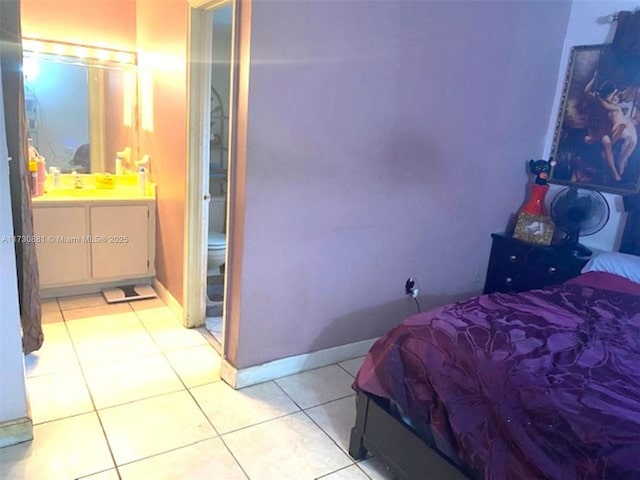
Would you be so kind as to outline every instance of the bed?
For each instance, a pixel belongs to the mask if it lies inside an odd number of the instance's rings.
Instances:
[[[380,458],[397,478],[414,480],[467,478],[506,479],[550,478],[555,479],[640,479],[640,258],[606,253],[600,262],[591,261],[590,271],[558,286],[516,294],[496,293],[476,297],[410,317],[378,340],[366,357],[355,381],[357,416],[351,435],[349,452],[354,459],[363,459],[368,452]],[[637,236],[629,238],[628,227],[622,249],[629,253],[638,253]],[[631,261],[624,267],[632,276],[619,273],[619,260]]]

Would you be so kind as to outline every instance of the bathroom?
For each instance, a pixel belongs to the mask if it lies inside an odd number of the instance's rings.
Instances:
[[[218,342],[222,344],[223,303],[224,297],[224,279],[226,255],[226,216],[229,150],[229,128],[232,33],[232,6],[228,4],[213,10],[212,15],[213,23],[211,53],[211,93],[209,145],[210,145],[208,162],[204,160],[204,170],[209,172],[209,190],[210,194],[207,245],[207,288],[206,327]]]
[[[93,149],[95,141],[88,141],[92,133],[87,126],[81,136],[75,128],[74,148],[63,145],[55,146],[57,155],[48,152],[48,142],[44,141],[40,153],[46,158],[48,170],[53,166],[63,174],[99,172],[116,172],[116,158],[120,159],[129,172],[135,172],[142,161],[155,188],[153,223],[145,234],[154,238],[146,244],[148,268],[137,267],[136,275],[142,282],[151,284],[158,295],[186,327],[206,326],[218,351],[222,350],[223,312],[226,269],[228,208],[227,195],[231,105],[232,3],[227,2],[211,11],[209,17],[213,21],[209,56],[211,71],[209,146],[208,155],[202,155],[204,176],[209,179],[208,188],[210,199],[203,208],[208,216],[206,238],[201,254],[207,268],[197,286],[204,289],[202,317],[189,315],[185,308],[187,293],[194,289],[186,287],[188,269],[184,266],[185,247],[191,235],[183,229],[189,199],[188,156],[189,145],[187,73],[189,62],[189,9],[177,2],[167,2],[160,7],[152,2],[129,0],[116,0],[112,9],[73,0],[63,0],[55,10],[40,0],[22,0],[22,37],[82,46],[98,46],[107,50],[132,53],[135,67],[130,69],[120,61],[118,82],[132,90],[114,102],[103,102],[102,107],[117,106],[109,116],[127,118],[126,99],[133,110],[132,127],[118,136],[117,142],[105,142],[103,155],[91,155],[91,159],[104,158],[102,163],[93,162],[86,168],[74,162],[77,147],[88,142]],[[87,105],[85,125],[91,125],[97,110]],[[135,259],[135,250],[128,251],[129,264]],[[47,296],[58,294],[62,287],[48,291]],[[98,72],[110,76],[109,69],[95,68]],[[83,19],[99,17],[101,21],[88,22]]]
[[[119,152],[124,153],[127,164],[133,172],[144,158],[149,159],[148,174],[156,189],[155,206],[155,222],[153,276],[148,277],[158,294],[187,327],[194,327],[204,323],[205,306],[203,301],[201,318],[194,320],[184,309],[188,289],[185,285],[186,268],[184,264],[185,250],[188,238],[184,225],[189,200],[188,157],[189,146],[188,117],[189,2],[151,2],[136,0],[114,0],[108,4],[67,0],[56,1],[54,9],[51,3],[38,0],[22,0],[22,37],[45,39],[70,45],[91,46],[112,51],[128,52],[135,55],[137,79],[134,83],[134,123],[130,140],[121,140],[102,157],[107,160],[94,170],[115,173],[115,162]],[[225,62],[217,62],[213,69],[219,101],[212,94],[212,127],[217,130],[211,136],[211,176],[210,193],[213,198],[211,209],[216,212],[211,217],[212,230],[222,235],[226,226],[226,179],[229,127],[229,70],[228,66],[231,8],[215,19],[228,25],[215,31],[226,31],[226,40],[215,39],[217,44],[226,44],[227,67],[220,67]],[[47,167],[54,166],[69,173],[83,170],[71,162],[75,149],[62,146],[58,152],[65,158],[59,159],[44,150],[39,153],[46,158]],[[214,308],[208,308],[221,313],[220,295],[223,291],[222,260],[215,269],[217,279],[212,277]],[[208,249],[203,246],[199,255],[205,263]],[[225,247],[218,249],[218,256],[224,258]],[[206,271],[198,285],[206,285]],[[86,141],[79,137],[74,143],[80,145]],[[209,179],[209,157],[205,165]]]
[[[150,180],[150,155],[139,156],[136,127],[136,53],[112,48],[65,43],[40,37],[22,36],[25,108],[29,149],[29,171],[34,234],[43,240],[34,245],[38,261],[40,296],[47,298],[102,292],[109,303],[127,298],[139,299],[156,296],[150,284],[155,274],[156,201],[155,186]],[[22,18],[29,26],[29,15]]]

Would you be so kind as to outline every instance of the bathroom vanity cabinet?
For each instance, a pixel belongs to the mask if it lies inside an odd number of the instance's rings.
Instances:
[[[33,202],[35,241],[40,273],[40,284],[42,292],[59,287],[87,286],[94,285],[101,287],[118,282],[151,278],[155,275],[154,261],[155,253],[155,198],[141,198],[124,200],[113,199],[87,200],[80,199],[47,201],[38,199]]]

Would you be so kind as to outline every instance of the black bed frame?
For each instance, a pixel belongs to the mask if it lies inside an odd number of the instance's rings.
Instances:
[[[464,466],[455,464],[442,454],[432,442],[420,435],[393,414],[387,401],[362,391],[356,391],[357,412],[355,425],[351,430],[349,449],[349,454],[356,460],[364,459],[368,452],[381,460],[397,478],[404,480],[447,480],[476,477]]]
[[[452,462],[424,435],[420,435],[400,419],[393,413],[388,401],[359,390],[356,397],[357,409],[355,425],[351,430],[349,453],[355,460],[364,459],[368,452],[380,459],[395,476],[403,480],[436,480],[465,477],[470,478],[482,478],[482,475],[476,474],[467,466]],[[640,255],[640,195],[627,195],[623,197],[624,208],[628,215],[620,246],[620,252]]]

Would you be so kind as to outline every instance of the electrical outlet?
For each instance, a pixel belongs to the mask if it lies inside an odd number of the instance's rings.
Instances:
[[[410,277],[406,280],[405,285],[405,294],[408,295],[413,295],[413,291],[415,286],[415,281],[413,277]]]
[[[414,299],[417,298],[419,290],[417,286],[417,279],[414,277],[410,277],[406,280],[405,285],[405,294],[407,295],[411,295]]]

